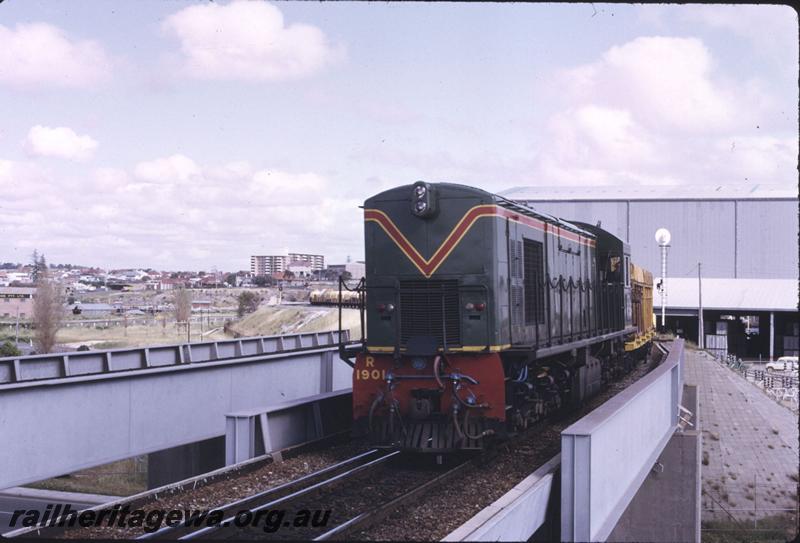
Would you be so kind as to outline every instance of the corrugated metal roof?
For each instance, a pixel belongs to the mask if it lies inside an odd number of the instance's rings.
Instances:
[[[791,279],[760,279],[702,278],[703,309],[771,311],[796,311],[798,304],[798,281]],[[671,309],[684,308],[698,308],[698,278],[666,278],[667,296],[666,307]],[[657,313],[661,303],[659,291],[654,290],[654,307]],[[659,277],[654,277],[654,283],[658,283]]]
[[[562,200],[665,200],[688,199],[695,200],[718,199],[798,199],[798,189],[796,185],[784,184],[743,184],[715,185],[611,185],[577,186],[568,185],[558,186],[530,186],[516,187],[500,192],[500,195],[513,200],[529,201]]]

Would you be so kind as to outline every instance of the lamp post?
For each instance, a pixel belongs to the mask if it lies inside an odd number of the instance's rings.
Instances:
[[[667,269],[667,253],[671,236],[670,232],[665,228],[662,227],[657,230],[655,234],[655,239],[661,249],[661,287],[660,291],[661,299],[661,328],[663,332],[665,329],[665,315],[666,293],[666,285],[665,281]]]

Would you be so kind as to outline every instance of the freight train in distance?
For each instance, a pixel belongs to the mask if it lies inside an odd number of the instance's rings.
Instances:
[[[368,199],[364,204],[366,277],[353,289],[360,299],[367,334],[357,352],[341,349],[341,356],[353,366],[353,413],[355,434],[369,434],[374,445],[437,453],[486,448],[493,440],[505,439],[559,409],[577,406],[647,355],[653,339],[652,274],[631,262],[629,245],[597,225],[564,221],[482,190],[462,185],[420,182],[388,190]]]
[[[356,291],[345,290],[341,291],[331,288],[329,289],[317,289],[310,292],[309,299],[310,305],[335,306],[340,305],[344,307],[359,308],[361,303],[361,295]]]

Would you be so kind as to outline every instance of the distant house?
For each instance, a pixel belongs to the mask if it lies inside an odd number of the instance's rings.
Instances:
[[[310,276],[312,272],[312,267],[310,263],[303,261],[296,260],[289,263],[286,268],[286,272],[290,272],[296,277],[301,277]]]
[[[164,278],[159,281],[157,290],[161,291],[165,291],[172,290],[177,288],[186,287],[186,280],[178,278]]]

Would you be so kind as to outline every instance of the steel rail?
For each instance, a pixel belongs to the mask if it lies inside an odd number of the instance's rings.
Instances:
[[[408,492],[370,510],[363,512],[313,539],[313,541],[321,541],[328,540],[335,536],[348,534],[357,529],[370,526],[383,519],[400,506],[418,497],[431,488],[441,484],[470,467],[474,465],[475,461],[465,461],[453,468],[413,488]]]
[[[232,510],[240,511],[247,508],[247,504],[260,500],[267,496],[274,495],[291,488],[320,477],[378,452],[380,449],[372,449],[363,453],[290,481],[229,503],[215,509],[224,511],[228,513]],[[181,524],[174,526],[165,526],[155,532],[143,534],[135,538],[140,540],[155,539],[180,539],[177,533],[183,530],[190,530],[195,527],[186,525],[186,518]],[[234,517],[224,519],[228,521]],[[382,456],[378,460],[386,457]]]
[[[247,509],[251,514],[283,504],[289,501],[330,485],[345,478],[349,477],[387,461],[402,451],[393,451],[376,459],[319,482],[253,508]],[[219,525],[209,526],[188,533],[178,538],[178,540],[188,540],[209,535],[218,531],[222,528],[234,526],[238,513],[224,519]],[[300,480],[308,480],[311,476],[306,476],[298,480],[287,483],[282,486],[295,486]],[[318,471],[309,475],[319,475]],[[370,455],[378,449],[369,451]],[[346,462],[355,461],[354,457]],[[358,457],[362,457],[369,453],[364,453]],[[249,501],[253,497],[241,501]]]

